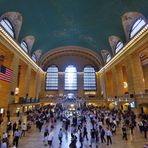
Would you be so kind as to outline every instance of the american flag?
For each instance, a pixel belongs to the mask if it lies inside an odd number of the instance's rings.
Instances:
[[[0,67],[0,80],[7,81],[7,82],[11,82],[12,81],[12,77],[13,71],[10,69],[2,65]]]

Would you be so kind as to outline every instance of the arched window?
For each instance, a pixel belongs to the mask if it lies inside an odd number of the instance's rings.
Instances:
[[[20,45],[25,52],[28,53],[29,53],[28,46],[26,42],[24,41],[22,41]]]
[[[7,32],[14,38],[15,36],[13,27],[11,23],[8,19],[4,18],[0,21],[0,23]]]
[[[34,62],[38,61],[37,60],[37,58],[35,54],[33,54],[32,57],[31,57]]]
[[[115,54],[119,52],[123,46],[123,42],[119,41],[116,46],[115,50]]]
[[[86,66],[84,69],[84,90],[96,90],[96,76],[95,69],[94,68],[90,66]]]
[[[76,67],[72,66],[74,65],[70,65],[66,67],[65,72],[65,90],[77,90],[77,72]]]
[[[46,75],[46,90],[58,90],[58,69],[55,65],[51,65],[53,66],[48,67]]]
[[[138,31],[144,27],[146,23],[145,20],[144,20],[141,18],[140,18],[137,20],[136,21],[133,25],[131,29],[130,36],[131,39]]]
[[[110,61],[111,57],[112,56],[108,53],[106,56],[106,63]]]

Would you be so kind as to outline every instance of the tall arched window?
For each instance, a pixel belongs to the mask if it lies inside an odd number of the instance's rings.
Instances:
[[[94,68],[90,66],[86,66],[84,69],[84,90],[96,90],[96,76],[95,69]]]
[[[14,29],[11,23],[8,19],[4,18],[0,21],[0,23],[7,32],[14,38],[15,37],[14,30]]]
[[[130,36],[131,39],[138,31],[144,27],[146,23],[145,20],[142,19],[142,18],[138,18],[140,19],[137,19],[135,23],[133,25],[131,29]]]
[[[34,62],[38,61],[37,60],[37,58],[35,54],[33,54],[32,57],[31,57]]]
[[[24,41],[22,41],[20,45],[25,52],[28,53],[29,53],[28,46],[26,42]]]
[[[72,66],[74,65],[70,65],[66,67],[65,72],[65,90],[77,90],[77,72],[76,67]]]
[[[115,49],[115,54],[119,52],[123,46],[123,42],[119,41],[116,46]]]
[[[51,65],[53,66],[48,67],[46,75],[46,90],[58,90],[58,69],[55,65]]]

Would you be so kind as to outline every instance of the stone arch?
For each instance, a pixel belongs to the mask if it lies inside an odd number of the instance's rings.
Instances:
[[[35,41],[35,37],[31,35],[24,37],[21,42],[25,41],[28,47],[29,53],[28,53],[30,56],[31,50]]]
[[[103,67],[102,62],[102,61],[98,54],[93,51],[89,49],[77,46],[64,46],[66,47],[61,47],[53,49],[43,55],[40,59],[38,63],[39,63],[40,67],[42,67],[42,69],[46,70],[48,66],[49,65],[50,65],[53,60],[53,64],[55,64],[54,60],[61,58],[66,58],[71,57],[76,60],[74,61],[77,62],[78,62],[77,59],[82,59],[82,60],[84,59],[91,62],[89,63],[94,65],[92,66],[94,66],[96,70],[98,70]],[[81,68],[78,70],[82,70],[82,66]],[[61,68],[60,70],[62,70]]]
[[[113,36],[109,36],[108,41],[109,39],[109,43],[111,47],[113,55],[115,55],[116,45],[119,44],[117,43],[121,41],[122,43],[122,40],[117,36],[111,35]]]
[[[107,62],[107,56],[110,55],[111,56],[111,53],[107,50],[103,49],[102,51],[101,49],[101,54],[103,58],[104,62],[105,65]],[[112,58],[113,57],[111,57],[111,58]]]
[[[138,18],[141,18],[145,20],[146,22],[146,18],[143,16],[144,15],[138,12],[128,12],[124,14],[123,14],[121,18],[122,19],[122,23],[124,30],[127,42],[129,40],[130,40],[129,34],[130,36],[131,29],[133,25]]]
[[[37,62],[39,60],[42,54],[42,52],[39,48],[38,50],[34,51],[34,53],[37,59]]]
[[[7,12],[3,14],[0,18],[1,21],[4,17],[5,18],[8,19],[11,23],[14,29],[15,39],[18,40],[19,35],[22,24],[23,18],[21,14],[22,13],[16,12]]]

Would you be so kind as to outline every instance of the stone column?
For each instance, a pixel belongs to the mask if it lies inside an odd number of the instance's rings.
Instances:
[[[20,72],[20,77],[19,90],[19,97],[25,97],[26,95],[25,86],[26,88],[26,78],[27,72],[26,74],[27,69],[27,65],[21,65]]]
[[[106,76],[105,72],[101,72],[103,73],[100,73],[100,80],[101,90],[101,94],[105,100],[106,98],[107,100],[107,96],[106,85]]]
[[[99,97],[101,97],[101,90],[100,79],[100,75],[97,71],[96,78],[96,93],[97,97],[101,98]]]
[[[78,82],[77,80],[78,84],[77,82],[78,92],[78,96],[83,97],[84,93],[84,84],[83,86],[84,82],[84,76],[83,72],[79,72],[78,74],[77,72],[77,78]]]
[[[120,65],[116,66],[116,67],[115,71],[116,69],[116,73],[117,87],[117,91],[116,89],[117,92],[117,96],[121,96],[124,95],[124,90],[123,92],[124,88],[123,90],[123,84],[124,80],[123,75],[122,67],[123,66]]]
[[[36,87],[35,94],[36,92],[35,98],[38,99],[40,91],[41,91],[41,72],[38,70],[36,74]]]
[[[25,84],[24,82],[25,93],[25,96],[28,96],[29,94],[29,89],[31,76],[31,67],[28,65],[26,72],[26,74],[24,78],[25,82],[24,80]]]
[[[114,91],[113,93],[113,87],[112,74],[111,70],[110,70],[105,73],[106,79],[106,86],[107,96],[110,97],[114,97],[114,93],[113,95]]]
[[[33,70],[31,70],[31,78],[30,76],[31,80],[30,78],[29,91],[29,99],[30,97],[34,98],[35,97],[36,83],[37,75],[35,71]]]
[[[117,72],[115,67],[114,65],[112,69],[111,72],[112,70],[112,74],[113,88],[113,92],[114,96],[118,96],[119,93],[118,92],[117,79]]]
[[[46,95],[46,73],[43,73],[39,76],[41,76],[41,93],[40,95],[43,99]]]
[[[15,101],[15,89],[17,86],[18,81],[18,77],[19,63],[19,59],[15,54],[12,61],[13,76],[12,77],[11,89],[9,90],[11,91],[10,94],[11,95],[10,98],[9,103],[11,103]]]
[[[58,76],[59,76],[58,80],[59,88],[59,94],[65,95],[64,94],[64,86],[65,82],[64,84],[65,77],[65,73],[63,72],[59,72]]]
[[[126,67],[128,78],[128,85],[129,93],[132,94],[140,94],[144,93],[145,89],[144,79],[143,72],[140,59],[139,56],[139,54],[135,54],[137,53],[134,54],[129,56],[125,59]]]
[[[143,68],[144,78],[145,85],[145,89],[148,90],[148,64],[146,65],[145,65],[141,68]]]

